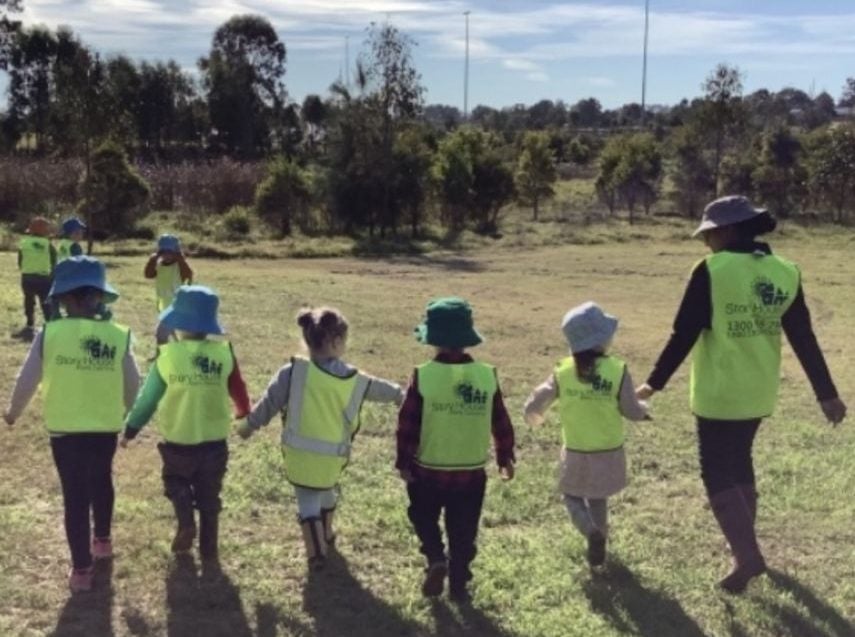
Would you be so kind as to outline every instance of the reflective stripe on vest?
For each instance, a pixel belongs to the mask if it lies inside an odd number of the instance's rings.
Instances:
[[[130,332],[128,328],[108,321],[78,318],[64,318],[47,323],[44,330],[42,391],[44,400],[44,419],[46,428],[53,433],[109,433],[121,431],[125,413],[123,360],[129,348]]]
[[[21,253],[21,264],[20,268],[22,274],[32,274],[48,276],[52,273],[51,254],[51,245],[49,240],[42,237],[29,236],[21,239],[19,245],[19,249]]]
[[[711,329],[703,330],[693,350],[690,396],[692,411],[698,416],[711,419],[734,420],[761,418],[772,414],[776,402],[780,379],[782,317],[794,300],[799,288],[800,273],[795,265],[774,255],[758,253],[751,254],[722,251],[705,259],[710,279],[712,307]]]
[[[232,416],[228,386],[228,380],[234,368],[234,356],[229,343],[225,341],[193,340],[180,340],[160,346],[156,366],[166,386],[166,391],[158,406],[158,423],[160,431],[166,441],[178,444],[191,445],[226,439],[230,432]]]
[[[625,372],[625,363],[616,357],[604,356],[597,360],[592,382],[583,382],[578,378],[574,359],[569,357],[561,361],[554,372],[558,386],[559,409],[563,443],[566,449],[582,452],[595,452],[619,449],[624,444],[624,428],[619,406],[619,395]]]
[[[433,361],[418,367],[417,373],[418,390],[423,400],[420,442],[416,460],[419,465],[436,470],[464,470],[481,468],[487,464],[492,425],[493,400],[498,388],[495,370],[492,366],[481,363],[447,364]]]
[[[169,265],[159,264],[157,266],[155,281],[157,300],[157,308],[160,313],[171,304],[174,299],[175,293],[182,283],[180,271],[177,262]]]
[[[347,378],[341,378],[327,372],[311,361],[294,357],[291,368],[289,397],[285,415],[282,439],[287,477],[292,483],[313,488],[330,488],[336,484],[344,467],[349,459],[353,438],[359,428],[359,414],[370,380],[367,376],[357,372]]]

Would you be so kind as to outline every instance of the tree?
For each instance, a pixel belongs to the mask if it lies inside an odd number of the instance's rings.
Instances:
[[[53,90],[52,74],[57,52],[57,39],[53,32],[43,27],[35,27],[16,32],[8,50],[6,64],[9,74],[9,125],[13,127],[18,137],[30,136],[36,149],[45,143],[48,132]]]
[[[553,156],[549,144],[549,138],[546,133],[534,132],[527,132],[522,141],[522,149],[517,164],[514,179],[519,200],[522,204],[532,206],[533,220],[538,221],[539,205],[542,200],[554,196],[553,184],[558,179]]]
[[[693,126],[681,126],[673,132],[671,142],[673,146],[673,163],[671,173],[671,177],[674,188],[676,206],[689,217],[694,218],[699,216],[704,204],[710,197],[714,191],[714,186],[710,166],[705,156],[703,137]]]
[[[760,203],[766,205],[774,215],[784,218],[789,216],[796,210],[806,193],[807,173],[800,161],[802,147],[799,141],[787,127],[781,126],[769,131],[763,136],[762,147],[758,164],[753,173],[756,197]]]
[[[601,155],[600,173],[596,183],[598,194],[613,214],[617,199],[624,203],[628,210],[630,223],[634,222],[636,207],[640,204],[647,214],[658,197],[663,168],[661,151],[653,136],[647,132],[626,136],[615,136],[608,141]]]
[[[721,163],[729,140],[735,127],[741,122],[743,112],[741,100],[742,92],[742,74],[738,68],[720,63],[707,77],[702,85],[705,95],[704,101],[700,114],[702,128],[710,133],[713,143],[714,152],[712,164],[716,196],[719,192],[719,175]]]
[[[328,115],[327,108],[320,96],[313,94],[305,96],[300,112],[306,130],[305,141],[310,150],[313,150],[316,144],[320,139],[322,135],[323,125]]]
[[[602,115],[602,107],[599,101],[592,97],[578,101],[571,109],[570,114],[570,121],[574,126],[582,128],[596,128],[600,126]]]
[[[291,234],[293,222],[297,222],[306,229],[311,198],[311,190],[308,176],[292,159],[278,158],[270,163],[267,176],[258,186],[255,199],[255,208],[258,216],[277,228],[283,237]]]
[[[412,236],[419,236],[426,202],[430,187],[430,170],[432,154],[425,131],[415,126],[401,131],[396,138],[393,153],[393,164],[394,168],[391,187],[391,197],[409,219]]]
[[[811,195],[817,204],[831,207],[835,221],[842,222],[855,206],[855,127],[850,125],[837,127],[824,131],[809,141],[808,168]]]
[[[855,77],[847,77],[839,102],[839,106],[844,107],[850,107],[855,106]]]
[[[282,79],[285,73],[286,48],[267,19],[257,15],[242,15],[233,17],[216,30],[208,57],[199,61],[207,93],[211,124],[215,132],[215,137],[228,151],[251,157],[270,146],[271,129],[275,124],[275,119],[284,107],[285,91]]]
[[[10,48],[13,44],[14,39],[20,29],[21,25],[20,21],[12,18],[9,14],[18,13],[23,11],[23,0],[0,0],[0,37],[0,70],[7,70],[8,66],[8,57],[10,53]]]

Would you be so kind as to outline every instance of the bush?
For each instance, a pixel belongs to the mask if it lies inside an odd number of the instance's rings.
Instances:
[[[80,185],[83,198],[77,210],[89,220],[91,228],[115,235],[121,235],[134,225],[137,215],[144,210],[150,196],[149,186],[145,181],[128,162],[124,152],[118,145],[108,142],[99,147],[92,155],[90,172]]]
[[[267,176],[258,187],[255,198],[255,209],[258,215],[268,223],[278,228],[283,237],[291,234],[292,221],[296,223],[302,228],[306,226],[309,218],[309,207],[311,199],[311,186],[309,176],[293,160],[282,158],[270,162]]]
[[[250,233],[252,224],[251,211],[247,208],[243,206],[234,206],[222,217],[222,224],[226,231],[229,237],[237,238],[244,237]]]
[[[77,199],[77,190],[83,165],[78,160],[33,160],[9,157],[0,159],[0,219],[12,221],[19,212],[28,215],[35,213],[51,216],[64,213],[75,206]]]

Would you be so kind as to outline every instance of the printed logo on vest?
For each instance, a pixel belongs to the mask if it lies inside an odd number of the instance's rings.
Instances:
[[[203,355],[197,355],[193,360],[193,364],[200,373],[209,376],[215,376],[218,378],[222,375],[223,365],[212,360],[208,357]]]
[[[458,384],[455,388],[455,394],[467,405],[485,405],[487,401],[488,395],[486,391],[483,391],[476,388],[469,382],[464,382]]]
[[[194,369],[194,373],[170,373],[168,381],[171,383],[186,384],[195,386],[204,385],[211,385],[219,383],[223,373],[223,364],[211,359],[207,356],[199,354],[193,357],[192,361],[192,365]]]
[[[486,413],[487,404],[490,397],[489,391],[478,388],[468,381],[462,381],[455,386],[453,391],[454,401],[431,400],[431,406],[434,411],[440,414],[447,414],[453,416],[477,416]]]
[[[727,335],[731,338],[738,338],[762,336],[778,336],[781,331],[781,317],[790,299],[790,293],[778,286],[772,281],[765,277],[759,277],[751,282],[748,297],[750,302],[744,303],[727,303],[725,309],[726,314],[730,317],[727,322]]]
[[[74,366],[77,370],[86,371],[113,370],[117,352],[117,347],[105,342],[93,335],[81,339],[79,346],[83,356],[71,356],[57,355],[55,362],[59,367]]]
[[[610,394],[613,390],[613,382],[604,378],[598,374],[595,374],[592,379],[591,386],[595,392],[604,393],[608,393]]]
[[[583,400],[596,400],[611,399],[614,388],[614,382],[603,377],[599,374],[595,373],[591,378],[590,382],[583,382],[584,389],[578,389],[574,387],[560,390],[564,393],[566,390],[567,395]]]

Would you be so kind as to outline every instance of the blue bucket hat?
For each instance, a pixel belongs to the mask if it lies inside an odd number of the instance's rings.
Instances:
[[[197,285],[183,285],[177,289],[174,299],[171,305],[161,313],[159,319],[164,326],[171,330],[183,330],[189,332],[212,334],[223,334],[224,331],[218,321],[217,315],[219,299],[216,293],[208,287]]]
[[[72,217],[63,221],[61,228],[62,235],[67,237],[77,231],[82,231],[87,229],[86,224],[77,217]]]
[[[596,303],[588,302],[569,310],[562,321],[562,330],[572,353],[577,353],[593,349],[607,344],[617,331],[618,323],[617,318],[604,312]]]
[[[181,244],[179,238],[170,234],[164,234],[159,237],[157,244],[157,250],[167,252],[181,252]]]
[[[90,287],[100,290],[104,295],[104,303],[113,303],[119,296],[118,292],[106,282],[106,270],[104,264],[96,258],[81,255],[68,258],[58,263],[54,271],[52,285],[48,296],[53,297],[68,293],[81,288]]]

